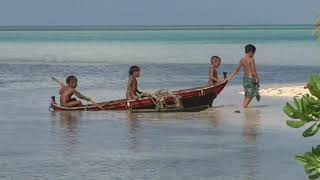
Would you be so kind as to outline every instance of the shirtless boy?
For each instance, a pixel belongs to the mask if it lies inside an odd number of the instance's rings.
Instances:
[[[221,61],[221,58],[217,56],[212,56],[211,59],[211,65],[209,71],[209,77],[208,86],[210,86],[214,85],[219,82],[218,77],[217,69],[220,65]]]
[[[67,77],[66,82],[67,86],[62,86],[60,90],[60,105],[64,107],[75,107],[82,106],[82,105],[81,101],[76,99],[77,98],[72,98],[73,95],[77,96],[79,98],[88,101],[92,100],[81,94],[77,91],[75,89],[77,86],[77,78],[74,76],[72,75]]]
[[[231,75],[227,79],[227,80],[231,80],[236,74],[242,66],[244,73],[243,80],[243,84],[245,95],[243,103],[243,108],[247,108],[253,97],[256,97],[258,101],[260,100],[259,89],[259,78],[256,70],[256,66],[254,57],[256,49],[253,45],[250,44],[245,46],[245,55],[234,69]]]
[[[129,77],[127,87],[127,91],[126,96],[128,100],[132,100],[137,99],[139,94],[142,94],[142,92],[138,90],[138,87],[137,78],[140,77],[140,68],[137,66],[131,66],[129,70]]]

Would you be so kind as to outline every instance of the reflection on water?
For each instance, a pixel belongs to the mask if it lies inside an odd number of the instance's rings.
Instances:
[[[66,146],[67,152],[72,152],[77,147],[77,143],[79,134],[79,129],[78,129],[81,117],[83,112],[79,111],[64,111],[57,113],[53,112],[51,115],[51,119],[52,119],[51,123],[53,128],[55,128],[57,121],[59,122],[60,128],[57,133],[60,134],[64,142],[63,144]]]
[[[228,139],[228,132],[231,127],[226,125],[225,123],[238,124],[240,123],[240,126],[238,126],[240,135],[239,133],[234,136],[240,136],[244,140],[239,142],[235,142],[234,141],[232,145],[232,140],[229,145],[236,147],[232,150],[239,151],[236,158],[239,163],[239,168],[243,174],[244,179],[257,179],[259,164],[259,152],[257,143],[258,131],[260,123],[260,115],[261,113],[259,109],[244,109],[240,111],[243,113],[229,113],[234,111],[233,108],[216,107],[213,109],[209,109],[207,116],[210,127],[209,130],[210,134],[216,136],[220,139]],[[241,139],[241,138],[233,137],[233,139]],[[215,147],[219,149],[219,146]],[[230,122],[227,120],[230,119]]]
[[[262,108],[255,108],[244,110],[239,113],[234,113],[234,107],[222,107],[220,108],[211,108],[205,111],[197,113],[141,113],[119,112],[65,112],[53,113],[51,125],[54,132],[51,136],[54,141],[53,145],[56,151],[50,151],[51,156],[50,163],[65,164],[55,170],[51,170],[55,173],[64,168],[72,172],[75,178],[85,174],[90,174],[93,179],[98,179],[105,173],[104,179],[206,179],[245,179],[252,180],[267,176],[273,171],[277,171],[270,176],[276,179],[278,173],[282,171],[281,168],[296,168],[288,164],[281,166],[269,161],[275,159],[274,153],[270,153],[270,148],[279,148],[273,144],[267,147],[262,145],[273,137],[275,143],[279,144],[283,143],[267,131],[262,133],[264,129],[260,128],[262,119],[265,120],[267,111]],[[282,162],[287,162],[286,157],[279,157],[274,162],[282,158]]]
[[[242,135],[244,138],[246,143],[248,144],[246,148],[242,149],[246,152],[244,152],[246,158],[245,159],[243,166],[246,170],[245,173],[248,178],[246,179],[256,179],[256,175],[258,174],[257,170],[260,163],[259,163],[258,159],[259,155],[258,152],[258,148],[256,140],[258,133],[257,133],[260,123],[260,110],[252,109],[244,109],[244,118]]]
[[[82,113],[81,111],[73,112],[69,112],[65,111],[67,112],[60,112],[60,127],[66,130],[67,134],[69,134],[69,136],[73,136],[77,134],[77,127],[79,123],[79,120],[82,115]]]
[[[217,128],[219,125],[222,117],[221,116],[221,112],[218,110],[213,110],[208,113],[208,117],[209,123],[213,126],[211,127]]]
[[[244,109],[244,121],[243,132],[242,134],[245,139],[247,142],[251,142],[256,140],[257,132],[257,128],[259,127],[260,121],[260,110],[254,109]]]
[[[127,114],[128,124],[128,147],[130,150],[137,151],[139,150],[139,142],[137,138],[139,129],[140,128],[139,124],[138,115],[137,113],[132,113],[128,112]]]

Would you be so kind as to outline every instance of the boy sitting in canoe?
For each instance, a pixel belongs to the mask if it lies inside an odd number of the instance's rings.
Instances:
[[[245,95],[245,97],[243,103],[243,108],[247,108],[253,97],[255,97],[258,101],[260,100],[259,89],[259,78],[256,70],[256,66],[254,57],[256,49],[253,45],[250,44],[245,46],[245,55],[240,61],[233,71],[230,77],[227,78],[227,80],[231,80],[233,77],[239,70],[242,66],[244,73],[243,80],[243,84]]]
[[[134,100],[138,99],[142,97],[145,97],[150,96],[149,93],[139,91],[138,88],[137,78],[140,77],[140,68],[137,66],[131,66],[129,70],[129,77],[127,87],[127,92],[126,94],[127,100]]]
[[[75,89],[77,86],[77,78],[74,76],[72,75],[67,77],[66,82],[67,86],[62,86],[59,93],[60,93],[60,105],[64,107],[76,107],[83,106],[83,105],[80,100],[75,99],[77,98],[72,98],[73,95],[77,96],[79,98],[87,101],[91,101],[91,99],[81,94],[77,91]]]
[[[209,71],[209,77],[208,86],[211,86],[217,84],[219,82],[218,77],[217,69],[220,65],[221,61],[221,58],[217,56],[212,56],[211,59],[211,65]]]

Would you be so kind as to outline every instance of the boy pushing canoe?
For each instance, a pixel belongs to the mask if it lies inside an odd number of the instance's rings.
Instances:
[[[252,99],[252,98],[256,97],[257,100],[260,101],[259,88],[259,78],[256,69],[255,59],[254,57],[256,50],[255,46],[254,46],[250,44],[245,46],[245,55],[234,69],[231,75],[226,80],[230,80],[236,75],[240,68],[243,68],[244,73],[243,80],[243,84],[245,95],[243,103],[243,108],[247,108]]]

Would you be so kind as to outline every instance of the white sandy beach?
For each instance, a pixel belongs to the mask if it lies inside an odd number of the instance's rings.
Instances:
[[[309,90],[303,86],[286,86],[282,87],[278,87],[262,88],[259,91],[259,92],[261,96],[278,97],[301,97],[306,94],[310,94]],[[244,92],[241,92],[241,94],[244,94]]]
[[[270,88],[261,89],[260,91],[260,95],[263,96],[272,96],[289,97],[293,97],[297,96],[300,97],[304,95],[305,94],[310,94],[309,90],[303,86],[290,86],[286,87]]]

